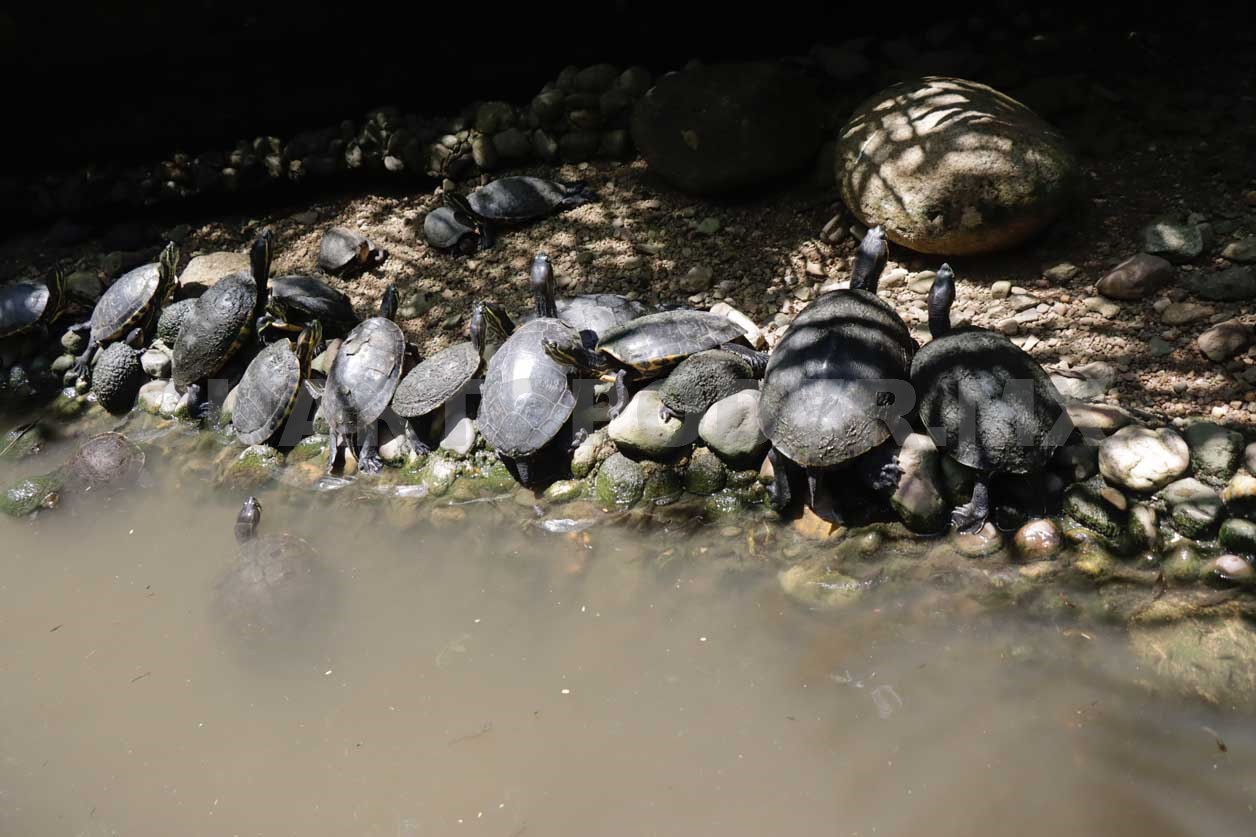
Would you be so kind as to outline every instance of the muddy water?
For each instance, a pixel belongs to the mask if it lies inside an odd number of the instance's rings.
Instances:
[[[0,521],[0,835],[432,835],[1095,834],[1116,835],[1251,834],[1256,826],[1256,733],[1250,719],[1148,693],[1120,635],[1097,628],[1086,633],[957,606],[928,592],[869,596],[838,613],[810,613],[780,594],[773,561],[718,526],[691,533],[600,525],[575,535],[548,535],[512,500],[468,505],[462,522],[439,529],[343,496],[263,493],[263,533],[295,532],[315,545],[329,568],[327,603],[310,626],[280,645],[242,645],[213,618],[214,584],[237,558],[232,526],[241,498],[221,495],[150,453],[151,484],[118,497],[74,502],[29,522]],[[31,461],[0,467],[5,481],[65,458],[66,446],[54,446]]]

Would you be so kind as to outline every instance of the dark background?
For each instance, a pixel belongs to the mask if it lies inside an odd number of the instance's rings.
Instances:
[[[803,54],[815,42],[837,43],[863,34],[883,39],[925,28],[937,20],[979,16],[993,27],[1008,24],[1027,7],[1020,3],[816,3],[527,2],[504,5],[450,2],[398,4],[189,0],[185,2],[119,2],[88,9],[47,2],[24,4],[0,11],[0,58],[8,123],[0,173],[69,169],[93,160],[144,161],[181,150],[193,153],[242,136],[283,135],[352,118],[385,103],[423,114],[452,113],[475,99],[528,100],[566,64],[643,64],[656,72],[677,67],[692,57],[710,60]],[[1073,4],[1031,7],[1035,18],[1063,28],[1081,25],[1110,34],[1113,54],[1086,56],[1092,72],[1102,75],[1106,60],[1119,70],[1122,42],[1148,27],[1180,39],[1165,57],[1190,72],[1190,51],[1247,22],[1241,7],[1185,4],[1168,11],[1141,4]]]

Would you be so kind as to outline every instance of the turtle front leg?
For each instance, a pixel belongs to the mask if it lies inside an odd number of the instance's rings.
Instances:
[[[383,464],[379,456],[378,443],[378,423],[372,420],[367,428],[363,429],[361,433],[362,437],[358,457],[358,471],[367,474],[377,474],[382,470]]]
[[[984,527],[989,515],[989,476],[984,474],[978,474],[974,483],[971,501],[954,509],[951,516],[951,522],[958,531],[965,534],[974,534]]]
[[[342,447],[346,442],[342,434],[335,428],[330,428],[328,436],[328,442],[327,463],[326,472],[329,476],[334,474],[341,457],[341,453]]]
[[[491,249],[496,242],[496,232],[493,225],[480,220],[478,224],[480,233],[479,244],[479,251]]]
[[[618,417],[626,407],[630,398],[626,382],[628,370],[622,369],[617,372],[612,386],[610,404],[608,410],[608,415],[612,420]]]
[[[91,379],[91,362],[99,347],[99,343],[90,339],[82,355],[77,358],[72,369],[75,377],[80,381],[90,385]]]
[[[413,424],[413,419],[406,419],[404,422],[404,429],[405,437],[411,449],[416,456],[426,456],[431,452],[429,446],[421,440]]]
[[[766,369],[769,357],[768,352],[760,352],[740,343],[734,342],[728,342],[721,345],[720,349],[737,354],[747,361],[757,379],[762,377]]]
[[[788,508],[792,501],[792,493],[790,483],[791,463],[774,447],[769,450],[768,459],[773,471],[773,481],[768,490],[771,507],[779,513]]]
[[[673,419],[684,420],[685,416],[676,412],[670,408],[664,403],[660,403],[659,412],[658,412],[660,420],[665,423]]]
[[[806,472],[808,487],[808,505],[815,514],[823,520],[835,526],[844,526],[844,518],[838,508],[830,491],[823,487],[820,473],[808,468]]]

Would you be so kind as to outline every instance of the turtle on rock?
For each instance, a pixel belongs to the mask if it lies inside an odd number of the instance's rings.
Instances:
[[[673,418],[683,419],[689,416],[701,416],[716,402],[745,388],[753,388],[765,372],[769,354],[762,352],[732,351],[724,349],[711,349],[690,356],[680,363],[667,377],[660,388],[660,419],[665,422]]]
[[[309,378],[310,364],[322,339],[322,325],[315,320],[300,333],[294,348],[288,339],[279,340],[262,349],[252,360],[238,386],[231,418],[234,431],[241,442],[247,445],[262,444],[276,435],[284,426],[296,403],[304,381]]]
[[[24,281],[0,286],[0,339],[11,337],[46,328],[61,316],[68,302],[65,278],[63,272],[57,269],[46,283]]]
[[[650,308],[643,303],[618,294],[606,293],[591,293],[556,299],[558,318],[580,331],[586,348],[594,348],[600,334],[652,312]],[[535,257],[534,269],[547,270],[552,276],[553,266],[548,257],[543,252]],[[535,313],[530,313],[521,318],[521,322],[526,322],[536,317]]]
[[[503,225],[522,224],[594,201],[597,196],[583,184],[558,182],[530,176],[510,176],[497,179],[476,189],[464,198],[453,193],[446,193],[446,205],[453,208],[465,218],[473,220],[480,230],[479,246],[483,249],[491,247],[495,240],[495,227]]]
[[[134,405],[136,397],[145,379],[140,357],[140,348],[142,344],[142,331],[136,326],[125,341],[113,342],[99,354],[92,370],[90,390],[98,402],[107,412],[117,415],[126,414]]]
[[[324,334],[329,338],[340,337],[356,326],[359,320],[348,297],[317,277],[304,275],[287,275],[272,279],[263,328],[297,332],[316,321],[321,323]]]
[[[976,472],[971,501],[955,509],[950,517],[955,528],[969,534],[984,527],[989,513],[989,484],[992,476],[1003,474],[1041,474],[1057,449],[1074,430],[1062,397],[1044,370],[1030,355],[999,333],[975,326],[951,328],[950,309],[955,297],[954,273],[946,263],[939,268],[929,295],[928,306],[931,341],[919,350],[911,363],[911,382],[917,394],[919,419],[944,454]]]

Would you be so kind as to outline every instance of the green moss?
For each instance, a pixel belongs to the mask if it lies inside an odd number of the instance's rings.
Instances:
[[[728,488],[708,497],[704,507],[704,518],[709,521],[717,521],[739,516],[745,509],[745,505],[736,493]]]
[[[645,474],[640,464],[617,452],[603,462],[595,482],[595,493],[599,502],[606,508],[625,508],[633,505],[641,499],[645,484]]]
[[[218,481],[219,487],[236,492],[249,492],[262,488],[276,478],[283,464],[283,456],[276,449],[263,445],[253,445],[244,450],[224,467]]]
[[[547,487],[544,493],[544,498],[548,503],[559,504],[566,503],[579,498],[585,492],[585,483],[580,480],[563,480],[554,483]]]
[[[321,435],[312,435],[303,439],[289,451],[286,458],[290,464],[295,464],[316,459],[326,455],[328,443],[328,437]]]
[[[7,490],[0,500],[0,510],[13,517],[23,517],[43,508],[55,505],[59,492],[63,489],[64,481],[59,470],[48,474],[30,477],[22,480]]]
[[[662,505],[676,500],[684,494],[684,487],[679,475],[671,466],[658,463],[649,462],[642,465],[645,475],[642,498],[646,502]]]
[[[728,475],[723,462],[711,451],[705,447],[696,447],[691,455],[684,476],[684,487],[688,492],[699,495],[712,495],[724,488]]]

